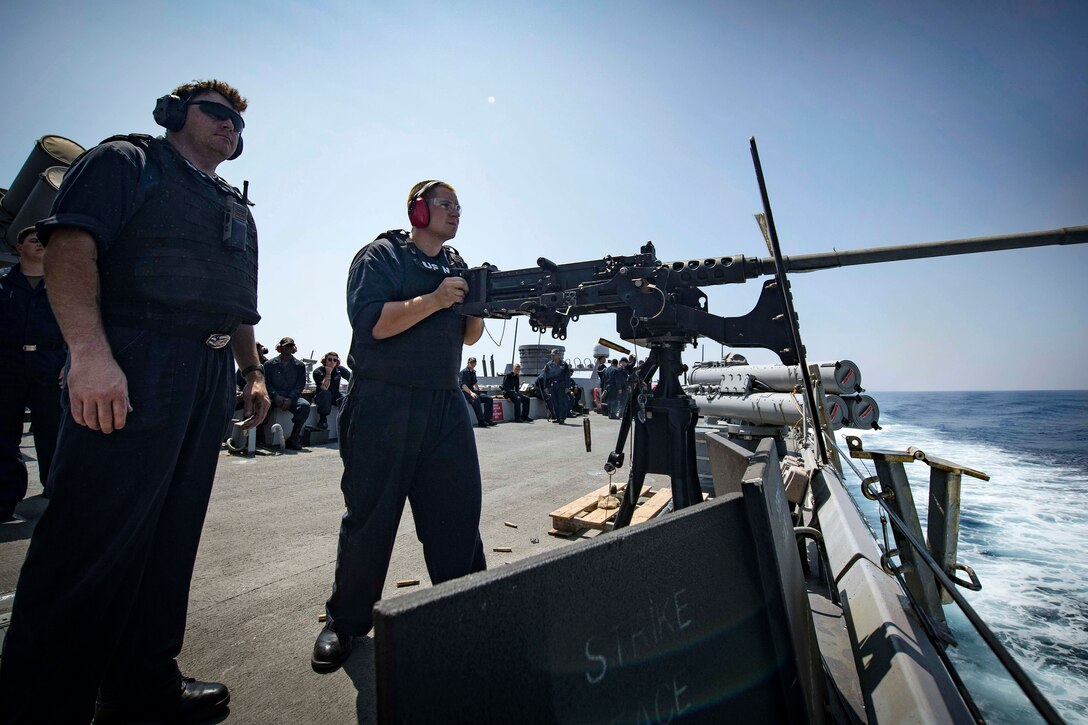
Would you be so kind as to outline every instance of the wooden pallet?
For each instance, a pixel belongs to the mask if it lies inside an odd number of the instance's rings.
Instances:
[[[615,525],[613,520],[619,509],[599,509],[598,504],[599,497],[609,494],[608,485],[581,497],[557,510],[550,513],[553,528],[548,532],[552,535],[570,536],[588,528],[604,531],[611,531]],[[671,488],[656,489],[644,486],[637,506],[632,516],[631,525],[656,517],[672,498]],[[617,485],[617,496],[622,499],[627,484]]]

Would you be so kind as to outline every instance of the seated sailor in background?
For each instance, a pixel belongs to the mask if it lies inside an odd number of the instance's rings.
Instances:
[[[16,246],[19,263],[0,272],[0,522],[12,520],[15,506],[25,497],[28,486],[28,472],[20,451],[25,412],[29,406],[40,482],[49,495],[48,479],[61,417],[61,394],[59,377],[65,362],[66,352],[62,334],[47,299],[43,268],[44,249],[33,226],[18,232]]]
[[[502,384],[504,397],[511,402],[514,413],[514,422],[531,422],[532,420],[529,416],[531,398],[520,391],[520,375],[521,367],[520,363],[515,363],[510,372],[504,376]]]
[[[314,401],[318,409],[319,419],[316,426],[318,430],[324,430],[328,428],[327,418],[334,406],[339,407],[343,398],[340,388],[341,380],[350,381],[351,375],[350,371],[341,365],[338,353],[334,352],[328,352],[321,361],[322,365],[315,368],[312,375],[316,387],[314,395]]]
[[[285,443],[286,449],[302,450],[302,434],[309,415],[311,403],[301,396],[306,383],[306,366],[293,355],[297,348],[292,337],[284,336],[275,349],[280,354],[267,362],[264,366],[267,388],[274,407],[292,414],[293,428]]]
[[[571,380],[568,388],[569,406],[569,410],[572,416],[584,415],[586,412],[584,405],[584,389]]]
[[[460,388],[465,398],[473,408],[479,427],[484,428],[497,425],[493,422],[493,398],[485,393],[480,387],[475,369],[477,362],[476,357],[469,357],[465,368],[459,372],[459,382]]]
[[[183,678],[176,660],[183,643],[191,577],[224,433],[233,411],[235,360],[246,378],[244,429],[258,425],[269,408],[252,330],[257,321],[257,235],[247,196],[216,175],[217,166],[241,153],[245,98],[224,82],[211,80],[189,83],[158,99],[153,117],[168,130],[164,138],[134,135],[111,138],[80,157],[67,172],[49,217],[39,223],[50,302],[69,348],[63,416],[50,476],[52,499],[37,525],[20,576],[0,667],[0,722],[61,723],[196,722],[222,714],[231,698],[225,685]]]
[[[339,668],[352,651],[353,637],[366,635],[372,627],[372,609],[382,592],[405,501],[409,501],[430,577],[435,584],[487,568],[479,528],[482,498],[480,468],[469,413],[456,382],[463,345],[476,343],[483,333],[482,319],[462,316],[451,308],[464,300],[469,284],[458,272],[467,267],[457,251],[444,243],[456,236],[462,212],[455,189],[442,181],[430,180],[414,185],[407,200],[412,232],[395,230],[384,233],[357,254],[348,273],[347,311],[354,332],[348,361],[353,375],[338,421],[344,471],[341,483],[346,509],[341,522],[334,584],[326,608],[326,625],[314,643],[311,660],[314,671],[330,672]]]

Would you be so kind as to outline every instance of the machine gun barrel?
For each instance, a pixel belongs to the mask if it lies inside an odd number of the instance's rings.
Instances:
[[[837,251],[784,257],[786,272],[807,272],[840,267],[896,261],[1055,245],[1079,244],[1088,242],[1088,225],[1026,233],[862,249],[857,250]],[[762,275],[774,274],[774,259],[769,257],[760,260]]]

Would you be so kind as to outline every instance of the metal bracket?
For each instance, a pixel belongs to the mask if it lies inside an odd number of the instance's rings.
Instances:
[[[969,566],[958,562],[951,571],[946,572],[951,580],[959,586],[973,591],[977,591],[981,590],[982,586],[973,569]],[[968,574],[970,581],[965,581],[951,573],[956,570],[963,571]]]

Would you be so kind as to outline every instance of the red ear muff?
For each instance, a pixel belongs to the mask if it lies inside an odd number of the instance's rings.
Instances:
[[[409,205],[409,217],[411,225],[418,228],[426,228],[429,224],[430,217],[428,204],[422,194],[415,197]]]
[[[412,226],[418,228],[425,228],[429,225],[430,217],[429,207],[425,198],[425,194],[433,187],[444,183],[438,180],[428,180],[411,200],[408,205],[408,212],[410,221]]]

